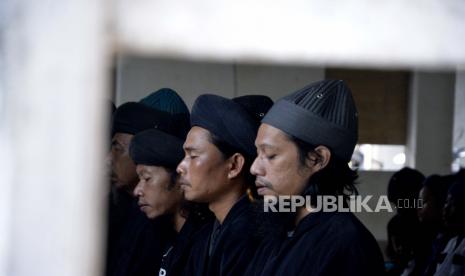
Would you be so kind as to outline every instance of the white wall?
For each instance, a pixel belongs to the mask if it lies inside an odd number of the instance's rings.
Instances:
[[[216,63],[195,62],[168,60],[151,58],[131,57],[124,56],[119,58],[117,72],[116,106],[129,101],[137,101],[149,94],[161,88],[166,87],[171,88],[178,92],[190,107],[197,96],[204,93],[213,93],[222,95],[228,97],[234,97],[234,91],[233,66],[224,64]]]
[[[239,65],[190,61],[186,61],[128,56],[122,56],[118,60],[116,98],[116,105],[129,101],[137,101],[154,91],[163,87],[168,87],[177,91],[190,107],[198,95],[206,93],[213,93],[228,97],[233,97],[248,94],[264,94],[270,96],[274,100],[310,83],[324,78],[324,68],[315,68],[290,66]]]
[[[439,1],[435,0],[399,0],[383,1],[361,0],[339,0],[333,1],[303,0],[273,1],[262,0],[250,1],[246,0],[226,1],[196,0],[195,4],[187,5],[168,0],[140,0],[138,1],[116,1],[113,11],[116,19],[116,44],[120,49],[149,54],[167,55],[185,58],[196,58],[248,62],[258,60],[276,63],[290,62],[294,64],[322,64],[358,66],[395,67],[400,66],[413,68],[421,66],[454,68],[465,63],[465,50],[462,45],[465,34],[465,11],[462,0]]]
[[[104,238],[103,234],[106,203],[103,166],[105,125],[102,110],[106,110],[104,95],[106,90],[109,47],[108,37],[106,32],[108,4],[103,1],[87,0],[43,1],[0,1],[0,119],[0,275],[17,276],[90,276],[101,275],[103,271]]]

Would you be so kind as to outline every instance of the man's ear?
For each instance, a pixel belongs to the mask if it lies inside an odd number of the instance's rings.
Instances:
[[[331,151],[325,146],[319,145],[321,146],[316,147],[313,151],[308,153],[308,157],[307,160],[311,162],[310,166],[314,172],[321,170],[327,166],[331,158]]]
[[[245,159],[244,156],[238,153],[234,153],[229,159],[230,165],[228,174],[228,178],[230,179],[235,178],[239,176],[243,168],[245,163]]]

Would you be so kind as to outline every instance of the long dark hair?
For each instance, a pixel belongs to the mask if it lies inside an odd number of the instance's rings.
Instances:
[[[357,195],[358,191],[356,187],[356,180],[358,177],[357,171],[353,170],[349,167],[348,163],[333,155],[332,154],[330,160],[326,167],[311,176],[304,190],[302,195],[313,197],[321,195],[329,195],[342,196],[347,200],[350,195]],[[301,166],[305,166],[308,158],[308,153],[312,153],[319,155],[315,150],[316,146],[310,144],[296,137],[288,135],[288,138],[297,146],[299,154],[299,162]]]

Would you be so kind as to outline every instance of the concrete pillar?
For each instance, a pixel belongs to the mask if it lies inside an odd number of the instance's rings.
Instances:
[[[407,139],[407,164],[419,170],[423,173],[427,175],[435,173],[445,174],[451,172],[452,154],[453,113],[454,105],[455,73],[437,72],[415,72],[412,74],[409,104],[409,115]]]
[[[0,94],[0,275],[70,276],[101,275],[102,239],[102,219],[105,205],[102,181],[103,151],[106,126],[102,114],[106,114],[107,106],[104,100],[107,80],[107,71],[109,50],[106,46],[106,7],[104,1],[93,0],[9,1],[0,1]]]

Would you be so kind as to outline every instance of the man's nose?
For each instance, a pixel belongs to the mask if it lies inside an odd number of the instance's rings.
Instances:
[[[256,176],[258,175],[262,175],[262,171],[261,167],[259,163],[258,157],[256,157],[250,168],[250,172],[251,174]]]
[[[136,186],[133,191],[133,195],[136,197],[139,197],[143,196],[143,192],[142,185],[141,186],[140,181]]]
[[[176,169],[176,172],[180,175],[184,175],[185,173],[185,163],[184,158],[178,165]]]

